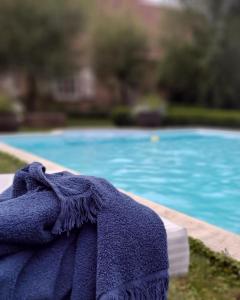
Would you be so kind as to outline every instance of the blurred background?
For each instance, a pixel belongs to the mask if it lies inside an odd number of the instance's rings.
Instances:
[[[240,0],[93,0],[89,1],[77,0],[20,0],[0,0],[0,131],[44,129],[67,126],[152,126],[163,126],[196,125],[230,127],[240,127]]]

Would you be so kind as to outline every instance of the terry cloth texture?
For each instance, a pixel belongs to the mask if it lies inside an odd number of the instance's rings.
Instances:
[[[74,175],[67,172],[63,172],[52,174],[45,174],[45,168],[39,163],[33,163],[16,172],[12,186],[0,195],[0,300],[52,300],[56,299],[87,300],[99,299],[104,300],[163,300],[167,299],[168,279],[168,263],[166,234],[164,226],[160,218],[150,209],[141,205],[126,195],[120,192],[104,179],[94,177]]]

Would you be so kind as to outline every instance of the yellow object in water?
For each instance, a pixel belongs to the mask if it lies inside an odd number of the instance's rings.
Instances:
[[[150,140],[152,141],[150,142],[158,142],[160,139],[160,137],[156,135],[152,135],[154,136],[151,136]]]

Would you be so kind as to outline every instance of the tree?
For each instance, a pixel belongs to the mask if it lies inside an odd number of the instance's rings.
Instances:
[[[139,89],[143,81],[146,72],[147,56],[147,39],[145,34],[135,23],[127,21],[118,16],[114,19],[109,17],[97,25],[96,29],[93,35],[92,44],[92,59],[94,68],[98,77],[101,81],[113,84],[116,88],[120,104],[128,104],[132,101],[131,92]]]
[[[160,83],[165,85],[169,91],[170,97],[176,101],[183,101],[216,107],[224,107],[229,108],[240,107],[240,103],[238,99],[240,91],[240,78],[239,74],[240,62],[240,40],[239,36],[240,24],[240,8],[239,1],[235,0],[205,0],[201,1],[193,0],[181,0],[183,6],[180,13],[188,23],[188,29],[191,33],[191,39],[186,39],[186,33],[182,32],[181,42],[177,39],[169,44],[166,50],[166,57],[160,64]],[[183,85],[178,83],[184,82]]]
[[[17,72],[25,76],[27,88],[25,99],[26,110],[31,111],[35,109],[38,95],[37,86],[37,80],[40,78],[48,78],[55,75],[70,71],[76,62],[77,48],[73,46],[74,42],[84,23],[84,16],[82,8],[77,0],[43,0],[39,1],[31,0],[0,0],[0,66],[2,72]]]

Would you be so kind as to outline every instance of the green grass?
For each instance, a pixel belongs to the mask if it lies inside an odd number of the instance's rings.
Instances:
[[[234,110],[212,109],[207,108],[195,107],[171,106],[168,111],[168,114],[166,120],[166,125],[199,125],[212,126],[225,127],[240,128],[240,110]]]
[[[240,300],[240,263],[233,260],[223,254],[217,254],[210,250],[199,241],[190,239],[190,248],[191,252],[190,263],[190,269],[189,273],[186,277],[171,279],[170,283],[169,300]]]
[[[83,117],[75,118],[77,117],[71,117],[70,119],[69,117],[65,126],[63,126],[64,130],[66,128],[83,127],[81,128],[92,127],[97,127],[95,128],[102,127],[110,127],[114,126],[113,122],[108,118],[103,118]],[[39,132],[37,131],[46,132],[54,129],[57,127],[36,127],[22,126],[20,129],[20,131],[25,132]]]
[[[0,173],[13,173],[18,169],[24,166],[25,164],[25,163],[9,155],[2,152],[0,152]]]
[[[169,300],[240,300],[240,263],[233,260],[222,254],[217,254],[210,250],[197,240],[190,239],[191,258],[190,259],[190,270],[188,275],[184,277],[171,279],[170,281]],[[24,163],[9,155],[0,152],[0,173],[7,173],[14,172],[20,167],[24,166]]]

